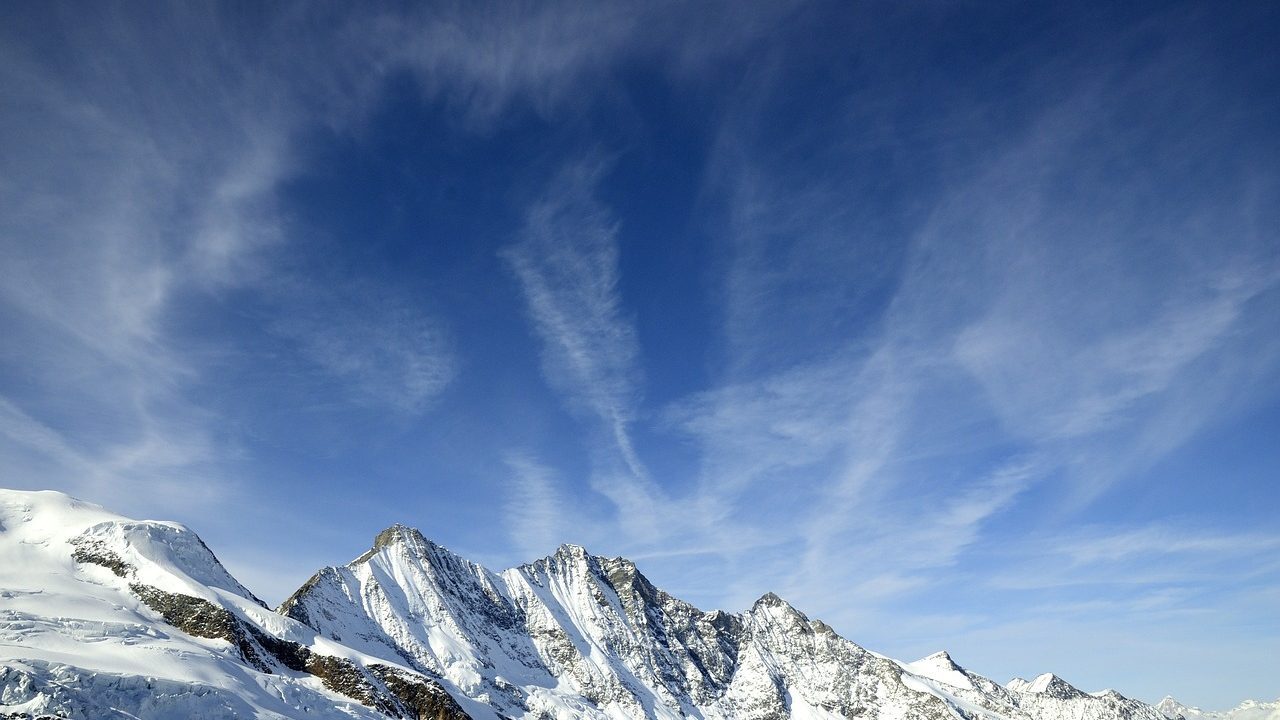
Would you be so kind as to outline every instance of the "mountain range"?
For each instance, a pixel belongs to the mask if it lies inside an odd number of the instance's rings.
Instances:
[[[899,662],[863,648],[769,592],[744,612],[704,611],[657,588],[627,559],[594,556],[580,546],[564,545],[544,559],[496,573],[453,553],[409,527],[396,524],[375,536],[371,549],[345,565],[322,568],[277,609],[269,608],[231,575],[193,531],[177,523],[132,520],[60,493],[0,490],[0,718],[202,719],[259,718],[429,718],[433,720],[699,718],[710,720],[854,719],[865,720],[1280,720],[1280,702],[1248,702],[1226,713],[1203,712],[1168,698],[1152,706],[1110,690],[1084,693],[1052,673],[1000,684],[962,668],[944,651],[914,662]]]

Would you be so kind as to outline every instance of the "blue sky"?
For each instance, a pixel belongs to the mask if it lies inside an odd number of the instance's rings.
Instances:
[[[483,5],[26,4],[7,13],[0,42],[0,464],[6,487],[61,489],[133,515],[178,519],[196,528],[249,587],[278,602],[318,567],[354,558],[379,528],[400,521],[496,569],[544,555],[564,541],[634,558],[656,583],[705,607],[742,608],[770,589],[867,647],[907,660],[945,647],[964,665],[1000,680],[1052,670],[1081,687],[1218,707],[1280,691],[1280,132],[1280,11],[1273,3],[656,3],[643,6],[550,3]]]

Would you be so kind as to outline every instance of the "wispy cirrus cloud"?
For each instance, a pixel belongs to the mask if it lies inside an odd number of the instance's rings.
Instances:
[[[598,537],[598,527],[578,509],[563,491],[564,483],[555,470],[528,453],[512,453],[505,460],[512,477],[503,509],[509,533],[527,559],[538,557],[566,542],[581,542]]]
[[[1275,586],[1280,580],[1280,560],[1271,560],[1280,544],[1280,534],[1261,532],[1233,532],[1162,523],[1131,527],[1085,527],[1041,538],[1027,538],[1021,546],[1001,551],[1003,571],[986,579],[994,587],[1006,590],[1059,592],[1074,586],[1176,588],[1188,593],[1218,587],[1225,582],[1241,586]]]
[[[25,376],[27,384],[11,384],[3,391],[13,416],[61,443],[9,448],[10,467],[33,473],[12,482],[68,487],[98,498],[110,489],[138,489],[124,495],[173,504],[186,483],[210,471],[218,439],[206,413],[184,400],[183,387],[198,369],[172,342],[167,324],[180,294],[209,280],[202,263],[193,262],[204,242],[190,216],[203,217],[205,192],[217,193],[227,175],[252,159],[235,141],[243,126],[222,114],[238,115],[233,103],[206,102],[200,115],[186,114],[201,101],[186,79],[158,72],[148,84],[127,81],[171,49],[113,12],[99,8],[100,15],[68,31],[65,62],[55,62],[23,42],[6,42],[0,82],[15,101],[0,116],[12,186],[3,199],[3,258],[8,271],[0,286],[7,335],[30,353],[8,355],[12,377]],[[206,29],[207,16],[161,17],[188,30]],[[217,49],[195,41],[184,50],[201,62]],[[189,492],[216,496],[227,484],[196,484]]]
[[[700,78],[717,62],[767,37],[775,25],[793,10],[790,3],[750,4],[715,2],[683,7],[665,4],[640,7],[631,4],[607,2],[589,4],[555,2],[530,5],[493,7],[448,3],[359,20],[353,28],[389,64],[410,69],[426,93],[443,101],[458,113],[459,120],[477,129],[489,128],[510,108],[532,109],[547,118],[579,113],[582,104],[608,94],[613,74],[629,63],[644,62],[678,80]]]
[[[891,598],[909,598],[951,581],[1029,495],[1063,497],[1049,523],[1056,528],[1240,406],[1239,388],[1258,386],[1277,359],[1272,344],[1253,345],[1267,360],[1236,351],[1240,337],[1256,338],[1277,289],[1277,257],[1259,223],[1263,212],[1251,199],[1260,180],[1255,173],[1223,173],[1232,187],[1200,188],[1186,171],[1213,151],[1188,139],[1203,128],[1161,125],[1150,165],[1116,170],[1116,158],[1145,141],[1129,116],[1174,100],[1161,80],[1187,71],[1195,55],[1172,53],[1124,76],[1086,77],[1036,108],[1024,128],[997,138],[973,129],[988,147],[978,155],[946,158],[955,168],[899,249],[876,243],[885,228],[848,208],[861,191],[874,193],[850,156],[848,177],[827,171],[810,187],[782,157],[749,146],[752,103],[730,122],[711,184],[727,201],[724,337],[730,350],[722,387],[675,405],[669,417],[702,447],[702,504],[727,509],[785,551],[774,568],[801,604],[853,624]],[[785,483],[794,502],[758,505],[761,488]],[[851,596],[830,599],[831,584],[850,588]],[[1192,110],[1204,119],[1215,111],[1204,104]],[[833,137],[845,130],[837,120],[826,127]]]
[[[530,207],[520,240],[501,253],[519,279],[533,324],[543,342],[543,367],[545,376],[574,410],[589,414],[601,423],[612,450],[635,482],[647,482],[647,474],[634,449],[629,427],[635,418],[641,372],[637,362],[639,350],[634,326],[623,314],[618,290],[619,256],[616,222],[592,196],[600,168],[599,164],[571,166],[551,184],[549,192]]]
[[[301,355],[323,374],[336,379],[337,390],[352,401],[412,415],[423,411],[451,382],[459,370],[453,340],[445,324],[427,310],[401,296],[393,288],[364,281],[347,280],[324,288],[305,281],[287,293],[278,293],[278,302],[283,311],[271,330],[296,344]]]
[[[529,207],[519,240],[501,252],[519,282],[532,324],[541,342],[543,375],[573,413],[587,420],[587,451],[591,461],[590,487],[608,502],[613,514],[612,525],[579,522],[575,535],[585,541],[603,542],[622,552],[660,552],[670,547],[670,539],[677,535],[696,545],[714,542],[700,526],[703,508],[696,502],[677,501],[652,478],[635,445],[633,431],[641,409],[643,376],[634,321],[625,314],[619,290],[619,249],[617,219],[593,196],[605,165],[597,161],[569,165]],[[589,516],[588,504],[580,502],[560,508],[576,519]],[[747,535],[738,535],[733,542],[744,547],[752,542]],[[563,492],[543,483],[540,491],[554,494]],[[530,489],[519,477],[527,473],[517,473],[517,487]],[[545,501],[529,498],[536,509]],[[521,518],[522,510],[513,506],[514,517]]]
[[[642,483],[618,482],[611,496],[624,514],[642,518],[661,506],[666,541],[726,560],[763,566],[810,608],[850,615],[944,581],[989,528],[1031,490],[1066,477],[1084,500],[1125,477],[1082,470],[1080,457],[1092,466],[1150,464],[1228,409],[1222,392],[1189,397],[1168,393],[1217,357],[1250,317],[1251,304],[1275,285],[1246,207],[1209,196],[1147,224],[1138,192],[1061,196],[1062,177],[1107,161],[1077,150],[1112,120],[1105,112],[1092,121],[1081,108],[1123,107],[1137,86],[1121,84],[1068,94],[951,181],[903,249],[857,241],[864,216],[841,206],[862,182],[825,175],[813,191],[784,171],[780,186],[740,148],[728,148],[710,184],[729,196],[724,335],[730,352],[722,384],[670,405],[662,414],[665,424],[696,440],[701,450],[700,478],[693,494],[674,504]],[[560,183],[529,216],[532,235],[507,251],[545,346],[545,375],[573,406],[599,420],[631,477],[645,476],[627,428],[638,419],[640,377],[633,329],[618,308],[615,233],[600,205],[582,202],[584,186]],[[1119,269],[1136,259],[1129,234],[1175,238],[1154,282]],[[1189,234],[1212,227],[1240,241],[1213,254],[1212,267],[1183,264]],[[1171,415],[1187,420],[1181,427],[1127,446],[1114,438],[1153,433],[1169,402],[1194,403]],[[856,604],[828,598],[832,582],[855,589]],[[856,326],[823,326],[824,320],[866,315]],[[729,592],[740,603],[759,588],[741,586]],[[960,453],[968,464],[952,469],[937,464]],[[1148,178],[1117,176],[1126,188],[1142,187]],[[1078,290],[1093,284],[1103,289],[1083,298]]]
[[[441,320],[402,297],[370,298],[367,284],[326,277],[312,282],[278,259],[307,245],[281,219],[275,189],[304,163],[295,138],[314,126],[356,131],[377,101],[385,78],[404,71],[479,126],[516,103],[549,113],[564,104],[569,89],[623,57],[679,42],[681,23],[665,22],[671,33],[651,35],[653,24],[619,8],[528,8],[507,14],[444,6],[406,14],[333,11],[316,24],[300,24],[301,7],[281,6],[260,16],[259,33],[245,33],[233,16],[211,7],[168,9],[141,23],[124,8],[92,8],[67,33],[58,59],[15,37],[5,43],[1,82],[14,101],[3,110],[5,172],[3,293],[15,338],[57,346],[30,372],[72,394],[114,416],[97,444],[30,398],[8,397],[8,402],[46,429],[56,427],[85,454],[100,445],[124,457],[155,451],[172,464],[183,447],[194,465],[223,442],[206,424],[217,425],[207,413],[184,399],[184,387],[208,370],[175,339],[172,318],[226,292],[258,292],[285,319],[274,326],[322,371],[352,388],[352,397],[418,411],[449,382],[458,365]],[[766,28],[754,12],[738,16],[711,42],[681,54],[679,64],[693,64]],[[624,405],[613,403],[617,429],[626,424]],[[296,298],[335,296],[335,302],[311,305]],[[29,23],[53,22],[33,11]],[[137,442],[132,453],[119,443]]]
[[[317,70],[296,64],[307,54],[264,53],[263,37],[239,33],[232,18],[211,8],[169,8],[140,23],[126,8],[81,8],[79,21],[67,27],[58,57],[11,34],[41,23],[56,23],[52,6],[14,17],[3,44],[0,84],[13,100],[0,113],[5,163],[0,252],[6,271],[0,283],[0,318],[12,343],[3,352],[9,381],[0,392],[9,410],[7,464],[15,474],[10,483],[64,487],[92,498],[129,486],[140,505],[125,512],[173,512],[169,505],[187,492],[229,497],[238,492],[225,467],[239,456],[237,445],[211,407],[191,399],[192,388],[219,373],[218,362],[191,350],[181,324],[230,293],[258,293],[270,307],[280,286],[309,282],[277,262],[284,246],[296,250],[307,241],[291,236],[278,206],[276,187],[299,167],[292,137],[310,123],[355,118],[341,92],[347,74],[332,65]],[[293,323],[290,338],[339,381],[349,381],[365,396],[418,406],[447,382],[451,360],[435,324],[381,306],[347,302],[322,321]],[[264,22],[265,36],[285,29],[284,14]],[[295,37],[285,47],[307,42]]]

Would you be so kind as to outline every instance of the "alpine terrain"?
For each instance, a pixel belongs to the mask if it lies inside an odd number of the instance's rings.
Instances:
[[[744,612],[703,611],[656,588],[627,559],[595,557],[579,546],[564,545],[549,557],[496,574],[397,524],[378,534],[369,550],[348,564],[322,569],[274,612],[231,576],[194,532],[176,523],[131,520],[59,493],[0,490],[0,718],[430,718],[434,720],[684,718],[763,720],[789,718],[1078,720],[1278,720],[1280,703],[1248,703],[1228,713],[1206,713],[1167,699],[1154,707],[1109,690],[1086,694],[1051,673],[1002,685],[965,670],[944,652],[905,664],[861,648],[770,593]]]
[[[1261,702],[1249,700],[1230,710],[1222,712],[1205,711],[1195,707],[1187,707],[1168,695],[1167,696],[1155,706],[1168,718],[1182,717],[1186,720],[1280,720],[1280,699],[1272,702]]]

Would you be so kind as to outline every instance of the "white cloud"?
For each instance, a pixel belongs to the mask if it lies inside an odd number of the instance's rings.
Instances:
[[[407,14],[386,14],[369,23],[355,24],[384,63],[411,68],[426,92],[448,104],[464,122],[479,130],[489,128],[511,107],[530,108],[544,116],[574,113],[580,106],[601,96],[581,92],[584,86],[603,90],[603,97],[609,97],[610,75],[627,62],[643,61],[679,79],[695,77],[718,60],[768,36],[777,20],[789,11],[787,4],[704,3],[686,7],[663,4],[648,6],[608,2],[584,4],[551,2],[494,8],[478,4],[435,4]]]
[[[526,560],[542,556],[562,544],[568,542],[584,542],[595,537],[594,524],[571,504],[561,491],[561,484],[554,471],[527,453],[513,453],[506,458],[511,477],[503,502],[504,525]]]
[[[1280,545],[1280,535],[1257,532],[1228,532],[1165,524],[1151,524],[1134,527],[1092,526],[1040,537],[1029,537],[997,554],[1001,568],[984,581],[1003,590],[1067,592],[1072,587],[1112,587],[1124,595],[1142,588],[1158,589],[1219,587],[1228,582],[1242,589],[1247,584],[1280,584],[1280,559],[1272,559]],[[1192,602],[1204,602],[1205,598],[1188,596]]]
[[[280,313],[273,330],[294,342],[302,355],[327,375],[338,380],[337,392],[357,402],[410,414],[421,412],[448,386],[458,372],[456,355],[448,329],[438,320],[388,286],[347,279],[325,287],[307,280],[289,291],[276,293]]]
[[[676,402],[665,411],[665,422],[699,441],[703,455],[704,492],[715,494],[741,491],[779,471],[812,465],[827,457],[847,439],[843,421],[855,390],[848,374],[852,362],[844,356],[799,366],[778,374],[716,388]]]
[[[615,221],[591,195],[601,169],[598,165],[572,166],[552,184],[546,195],[529,209],[520,241],[502,252],[519,279],[533,323],[544,344],[543,369],[548,381],[564,396],[572,408],[593,415],[601,423],[614,454],[623,463],[633,482],[645,482],[647,475],[633,447],[629,427],[634,420],[640,376],[637,360],[639,350],[634,327],[622,312],[618,293],[619,253]]]

